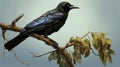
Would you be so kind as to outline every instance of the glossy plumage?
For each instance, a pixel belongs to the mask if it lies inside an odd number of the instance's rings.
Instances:
[[[67,18],[68,14],[71,9],[77,8],[79,7],[74,7],[74,6],[67,2],[60,2],[62,3],[58,4],[58,6],[54,9],[47,12],[38,18],[27,24],[20,33],[20,34],[11,40],[7,42],[4,46],[7,50],[8,48],[8,51],[12,50],[15,46],[16,48],[16,46],[27,38],[28,38],[30,33],[35,33],[40,35],[44,35],[46,37],[51,34],[58,31],[64,24]]]

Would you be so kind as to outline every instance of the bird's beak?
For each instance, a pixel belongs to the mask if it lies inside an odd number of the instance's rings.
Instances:
[[[72,5],[71,4],[70,9],[79,9],[79,7]]]

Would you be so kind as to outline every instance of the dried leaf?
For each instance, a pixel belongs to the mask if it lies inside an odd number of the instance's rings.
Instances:
[[[77,56],[78,55],[81,54],[78,48],[76,51]]]
[[[99,39],[99,43],[103,46],[105,45],[105,35],[101,33],[98,38]]]
[[[48,58],[48,60],[49,62],[53,60],[54,58],[54,57],[53,53],[51,53]]]
[[[75,40],[74,36],[72,36],[69,41],[70,43],[75,41]]]
[[[61,63],[61,59],[62,59],[60,56],[60,54],[57,59],[57,64],[60,64]]]
[[[85,53],[85,49],[87,48],[84,47],[80,47],[80,49],[79,49],[81,54],[83,55]]]
[[[107,44],[106,43],[104,47],[109,50],[111,46],[112,45]]]
[[[55,60],[59,58],[58,56],[59,56],[58,52],[56,51],[54,51],[49,55],[48,60],[49,62],[53,60]]]
[[[106,65],[107,59],[106,55],[104,55],[102,59],[102,63],[105,65]]]
[[[81,60],[82,59],[78,58],[76,59],[77,63],[81,64]]]
[[[111,49],[109,49],[108,52],[109,55],[115,55],[115,52]]]
[[[107,58],[106,54],[104,50],[100,49],[99,52],[99,56],[101,60],[103,65],[106,65],[107,59]]]
[[[78,36],[76,36],[76,40],[78,41],[82,41],[80,37]]]
[[[72,60],[71,52],[69,52],[66,50],[64,50],[65,53],[68,58],[69,56],[69,60]],[[62,57],[64,58],[63,55]]]
[[[101,43],[97,41],[99,40],[93,40],[92,43],[93,41],[93,45],[96,50],[99,50],[97,49],[101,46],[99,44]]]
[[[90,41],[88,39],[84,39],[83,42],[84,42],[84,46],[86,46],[90,47]]]
[[[106,34],[103,32],[101,32],[100,34],[100,38],[101,36],[104,40]]]
[[[113,63],[112,60],[111,56],[109,55],[107,58],[110,63],[112,64]]]
[[[111,40],[109,38],[106,38],[106,44],[112,45],[110,44],[112,43]]]
[[[101,42],[99,39],[99,35],[96,33],[92,33],[92,42],[95,49],[98,50],[100,46]]]
[[[97,39],[96,34],[97,33],[91,32],[91,35],[93,39]]]
[[[88,57],[90,53],[90,48],[88,47],[86,47],[85,53],[84,57]]]
[[[79,50],[79,49],[75,50],[74,49],[73,58],[75,64],[77,61],[77,63],[81,63],[81,54]]]
[[[76,42],[78,45],[79,46],[83,45],[82,40],[79,36],[76,36]]]

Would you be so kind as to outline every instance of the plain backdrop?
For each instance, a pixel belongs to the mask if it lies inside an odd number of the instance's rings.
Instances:
[[[49,36],[50,37],[55,40],[61,45],[59,46],[65,46],[71,36],[81,36],[81,37],[89,31],[94,32],[105,32],[110,39],[111,37],[112,43],[112,48],[116,53],[116,55],[112,57],[113,59],[113,64],[107,63],[106,67],[118,67],[120,62],[120,47],[120,29],[119,31],[120,23],[120,0],[65,0],[72,4],[77,6],[81,8],[78,10],[71,10],[69,14],[68,18],[64,26],[57,32]],[[4,44],[1,34],[1,29],[0,31],[0,67],[34,67],[58,67],[57,63],[55,61],[49,62],[48,61],[48,55],[38,58],[32,58],[32,55],[27,51],[29,50],[38,55],[51,51],[53,48],[44,44],[44,42],[38,40],[31,37],[30,37],[27,39],[14,49],[13,48],[14,51],[20,59],[29,64],[29,65],[22,64],[22,63],[17,60],[16,59],[13,54],[12,52],[7,52],[6,50],[6,55],[4,59],[3,54],[3,42]],[[63,1],[64,0],[0,0],[0,22],[4,22],[8,24],[15,18],[19,15],[23,13],[24,15],[24,17],[20,20],[17,23],[18,26],[23,27],[28,23],[35,19],[47,11],[55,8],[58,4],[59,3]],[[77,64],[76,67],[104,67],[101,62],[99,58],[100,57],[95,56],[91,53],[89,57],[87,58],[83,58],[82,60],[82,64]],[[9,40],[15,37],[18,33],[9,31],[7,31],[6,35],[8,39]]]

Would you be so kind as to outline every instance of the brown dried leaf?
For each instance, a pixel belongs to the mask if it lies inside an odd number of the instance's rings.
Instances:
[[[73,59],[75,65],[76,62],[81,64],[81,51],[80,53],[79,49],[75,49],[77,50],[73,50],[75,51],[71,54],[73,54]]]
[[[98,50],[98,49],[100,46],[98,42],[98,40],[93,40],[92,43],[93,41],[93,45],[96,50]]]
[[[75,37],[73,36],[72,36],[69,41],[70,43],[75,41]]]
[[[83,42],[84,42],[84,46],[86,46],[90,47],[90,41],[88,39],[84,39]]]
[[[81,47],[79,49],[82,56],[85,52],[85,49],[87,48]]]
[[[78,36],[76,36],[76,40],[78,41],[82,41],[82,39]]]
[[[101,48],[99,51],[99,56],[101,60],[103,65],[106,65],[107,59],[107,55],[104,49]]]
[[[106,55],[104,55],[102,59],[102,63],[105,65],[106,65],[107,59]]]
[[[78,36],[76,36],[76,42],[78,45],[79,46],[83,46],[83,44],[82,39]]]
[[[112,64],[113,63],[112,60],[111,56],[109,55],[107,58],[108,61]]]
[[[112,43],[112,41],[108,38],[106,38],[105,42],[107,43],[105,44],[111,45]]]
[[[109,55],[115,55],[115,52],[111,49],[109,49],[108,52]]]
[[[91,32],[91,35],[94,40],[98,39],[97,38],[97,35],[96,37],[97,33],[93,32]]]
[[[98,50],[100,46],[101,42],[99,39],[99,35],[96,33],[92,33],[92,42],[95,49]]]
[[[85,53],[84,57],[88,57],[90,53],[90,48],[88,47],[86,47]]]

